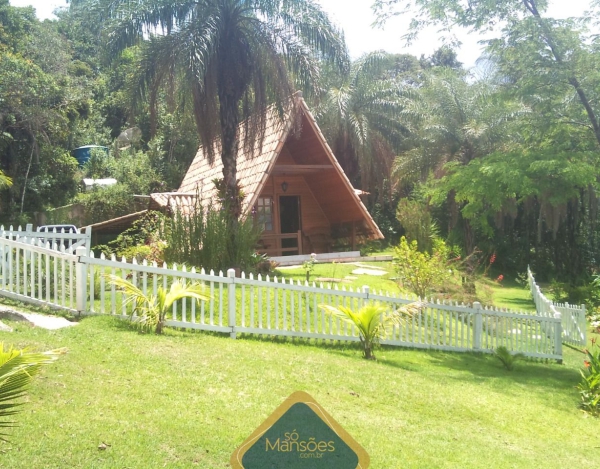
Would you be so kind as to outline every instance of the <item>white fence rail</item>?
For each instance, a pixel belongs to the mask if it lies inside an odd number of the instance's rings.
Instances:
[[[556,303],[551,301],[542,293],[540,288],[537,284],[531,271],[528,267],[528,278],[530,289],[536,309],[538,315],[546,317],[561,317],[562,335],[562,341],[569,344],[583,346],[587,345],[587,332],[586,312],[585,305],[571,305],[567,303]]]
[[[83,232],[73,233],[66,229],[53,228],[49,231],[43,232],[33,231],[32,225],[28,224],[24,230],[19,225],[16,230],[11,226],[6,230],[4,226],[0,226],[0,238],[12,240],[22,240],[27,239],[28,242],[46,246],[49,243],[50,248],[71,254],[74,254],[78,247],[85,247],[88,254],[91,247],[91,228],[87,226]]]
[[[2,251],[0,295],[86,314],[107,314],[124,317],[132,316],[131,305],[125,304],[124,295],[107,280],[106,273],[130,280],[146,293],[156,292],[159,287],[168,288],[175,280],[182,279],[203,284],[211,299],[197,303],[187,298],[175,303],[166,321],[169,326],[229,333],[234,339],[237,334],[254,334],[345,341],[359,341],[357,331],[351,326],[324,313],[320,304],[358,308],[367,302],[380,302],[392,309],[399,308],[413,300],[371,291],[366,287],[356,290],[336,287],[330,288],[282,279],[247,276],[236,277],[232,269],[227,274],[190,270],[185,268],[129,263],[112,258],[86,256],[86,249],[81,246],[75,256],[32,244],[27,240],[14,241],[0,238]],[[473,351],[490,352],[500,346],[538,358],[562,359],[561,317],[514,313],[483,308],[477,302],[472,306],[447,303],[429,302],[422,310],[391,330],[383,343],[389,345],[457,351]]]

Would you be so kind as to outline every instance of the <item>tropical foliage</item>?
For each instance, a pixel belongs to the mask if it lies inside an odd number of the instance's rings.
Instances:
[[[395,66],[396,56],[382,52],[373,52],[354,61],[348,74],[330,73],[326,76],[326,93],[316,111],[316,116],[323,131],[327,137],[335,154],[347,175],[359,187],[369,188],[381,186],[386,178],[389,179],[392,163],[395,155],[407,138],[408,132],[400,118],[403,108],[403,103],[397,81],[389,75]]]
[[[343,39],[316,2],[304,0],[283,1],[209,0],[179,2],[175,9],[170,1],[141,1],[132,9],[131,2],[125,0],[111,1],[100,0],[91,3],[104,10],[102,15],[113,20],[110,36],[110,47],[115,54],[151,36],[143,42],[139,75],[136,84],[139,98],[148,97],[152,132],[155,128],[157,94],[162,84],[171,89],[174,77],[183,91],[191,96],[194,116],[200,138],[211,160],[217,151],[214,140],[220,139],[220,157],[223,162],[223,174],[229,210],[236,218],[242,213],[237,196],[236,160],[238,149],[239,124],[247,117],[244,144],[248,149],[262,141],[266,125],[264,109],[268,103],[277,102],[281,116],[291,103],[290,97],[297,87],[310,91],[316,84],[318,77],[317,55],[341,67],[347,67],[347,54]],[[161,33],[148,35],[150,30]]]
[[[230,222],[230,215],[225,211],[211,206],[204,208],[199,203],[191,213],[175,212],[171,221],[163,225],[160,232],[160,237],[166,244],[164,251],[164,257],[167,262],[183,263],[205,269],[225,272],[228,268],[238,268],[249,272],[254,271],[258,264],[264,259],[254,251],[261,234],[252,216],[233,225]]]
[[[585,349],[586,358],[584,361],[584,370],[580,372],[582,377],[578,387],[582,400],[581,407],[587,412],[595,416],[600,416],[600,349],[594,340],[592,343],[592,349]]]
[[[499,346],[493,351],[494,355],[502,364],[508,371],[513,371],[515,363],[519,360],[526,358],[522,353],[512,353],[504,346]]]
[[[119,288],[125,295],[125,305],[131,305],[131,315],[132,321],[143,329],[153,330],[157,334],[162,334],[164,329],[167,315],[175,302],[184,298],[191,298],[199,302],[210,299],[210,295],[206,294],[204,286],[199,284],[187,285],[185,281],[181,280],[177,280],[173,282],[168,290],[160,286],[155,294],[149,293],[145,293],[132,283],[120,277],[113,275],[107,275],[109,282]]]
[[[448,265],[450,250],[443,241],[435,238],[431,254],[428,251],[420,252],[416,239],[410,242],[404,237],[402,237],[398,246],[395,247],[394,263],[395,269],[398,275],[398,281],[402,286],[415,294],[420,298],[425,299],[427,295],[432,293],[436,287],[441,287],[450,276]]]
[[[7,0],[0,0],[0,175],[0,221],[5,224],[41,223],[41,212],[77,203],[85,209],[84,225],[137,210],[150,193],[176,190],[200,143],[226,164],[224,191],[232,215],[238,215],[239,203],[235,156],[240,145],[248,147],[263,140],[263,107],[273,104],[281,116],[290,111],[290,94],[301,89],[333,150],[355,187],[367,193],[361,196],[390,244],[396,244],[402,235],[417,240],[421,251],[431,252],[433,234],[461,249],[463,258],[475,252],[498,253],[496,268],[506,274],[522,272],[528,263],[546,280],[564,284],[569,301],[577,301],[596,271],[600,250],[600,228],[597,215],[600,67],[599,39],[589,30],[599,16],[598,2],[592,2],[591,18],[553,19],[545,11],[548,2],[537,0],[494,2],[465,2],[461,0],[419,0],[412,11],[409,39],[429,24],[445,31],[450,45],[455,26],[478,32],[497,24],[476,70],[465,70],[448,44],[422,57],[373,51],[350,62],[341,33],[314,1],[183,0],[175,5],[171,1],[75,0],[59,12],[55,21],[38,22],[32,9],[12,7]],[[110,154],[80,168],[68,151],[86,144],[108,145]],[[374,1],[381,25],[391,16],[403,13],[410,0]],[[117,187],[83,193],[80,182],[83,177],[115,177]],[[243,130],[238,124],[251,115],[256,115]],[[70,208],[62,208],[52,214],[71,213]],[[229,232],[238,233],[230,220]]]
[[[390,328],[401,323],[405,318],[417,313],[424,303],[417,302],[409,304],[401,308],[390,310],[388,306],[376,303],[368,303],[356,311],[348,307],[341,306],[337,307],[324,304],[319,305],[326,313],[347,323],[356,327],[358,331],[363,352],[364,359],[375,359],[374,350],[381,340],[385,338]]]
[[[0,429],[6,429],[15,426],[16,422],[12,420],[13,416],[22,411],[23,402],[19,402],[26,394],[27,388],[44,365],[50,364],[67,351],[63,349],[58,349],[46,352],[35,352],[27,349],[19,350],[0,342]],[[8,434],[0,432],[0,440],[6,440]]]

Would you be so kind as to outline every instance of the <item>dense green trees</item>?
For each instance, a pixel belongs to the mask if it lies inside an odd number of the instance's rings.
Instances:
[[[423,58],[372,52],[349,64],[343,38],[314,1],[285,1],[203,0],[194,2],[73,0],[55,21],[38,22],[32,9],[11,7],[6,0],[0,0],[0,168],[14,183],[0,190],[0,217],[2,222],[23,223],[32,220],[34,212],[77,201],[86,205],[92,221],[130,211],[133,195],[176,189],[197,148],[220,138],[224,145],[212,154],[227,161],[225,176],[232,198],[236,179],[234,155],[238,146],[260,141],[265,122],[251,119],[247,140],[239,143],[238,123],[274,102],[283,113],[293,91],[302,88],[333,150],[356,187],[370,193],[363,199],[390,240],[419,232],[426,251],[433,232],[464,252],[498,253],[495,268],[517,272],[528,262],[550,278],[582,279],[599,268],[600,236],[597,213],[600,137],[600,52],[597,38],[585,29],[595,19],[556,20],[545,16],[545,1],[468,2],[461,0],[419,0],[408,37],[431,23],[451,32],[457,25],[479,32],[498,25],[496,37],[488,42],[484,59],[474,74],[464,69],[448,45]],[[68,150],[87,144],[110,145],[111,153],[101,174],[118,178],[118,186],[108,191],[80,194],[77,183],[91,168],[78,168]],[[381,23],[413,1],[383,0],[374,3]],[[122,131],[139,127],[141,139],[129,140]]]
[[[311,89],[318,80],[317,56],[328,59],[340,67],[345,67],[347,60],[346,49],[341,35],[332,25],[317,3],[309,0],[275,1],[218,0],[182,1],[174,8],[171,1],[141,1],[133,11],[130,1],[93,2],[115,23],[110,30],[111,46],[116,53],[143,40],[138,91],[149,100],[152,129],[155,121],[157,93],[162,85],[173,88],[174,79],[192,99],[193,111],[201,141],[212,159],[216,150],[214,140],[219,137],[226,197],[233,217],[239,216],[241,209],[237,182],[236,163],[240,122],[251,115],[243,144],[251,148],[255,142],[261,142],[266,124],[263,109],[274,101],[283,111],[296,87]]]

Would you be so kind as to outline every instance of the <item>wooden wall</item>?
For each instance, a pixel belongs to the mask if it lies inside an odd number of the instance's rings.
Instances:
[[[306,181],[305,176],[299,175],[273,175],[268,178],[260,197],[272,197],[274,202],[274,233],[281,233],[279,218],[279,196],[300,196],[301,228],[303,235],[303,253],[310,253],[316,250],[322,252],[327,247],[322,245],[315,245],[316,234],[323,235],[329,235],[331,228],[330,223]],[[285,181],[288,185],[286,192],[283,192],[281,185]]]

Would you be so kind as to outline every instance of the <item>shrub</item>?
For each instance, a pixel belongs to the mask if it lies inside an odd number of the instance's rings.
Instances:
[[[434,247],[435,241],[438,233],[438,229],[432,218],[429,210],[426,204],[418,201],[406,199],[401,199],[397,207],[396,216],[405,231],[406,237],[409,241],[416,241],[418,248],[422,251],[431,252]]]
[[[591,310],[600,305],[600,280],[596,276],[592,282],[591,282],[580,285],[576,285],[560,282],[553,280],[550,286],[550,293],[554,301],[561,303],[577,304],[585,304],[587,309]]]
[[[421,298],[425,298],[427,294],[431,292],[437,287],[441,286],[449,279],[450,275],[448,264],[449,250],[446,245],[442,240],[435,240],[431,254],[424,252],[419,252],[418,248],[417,241],[408,242],[406,237],[402,237],[399,245],[395,247],[395,254],[394,261],[395,269],[398,275],[398,280],[402,285]]]
[[[493,352],[495,357],[499,359],[499,360],[504,366],[508,371],[512,371],[516,362],[521,359],[525,358],[524,354],[520,353],[513,354],[504,346],[499,346]]]
[[[396,310],[389,311],[386,306],[376,303],[370,303],[365,305],[357,311],[354,311],[350,308],[342,306],[336,307],[324,304],[319,305],[325,312],[357,327],[363,351],[363,355],[365,359],[375,359],[374,350],[381,339],[385,338],[388,328],[401,322],[405,316],[411,316],[417,312],[422,307],[422,303],[412,303]]]
[[[141,218],[135,221],[131,227],[119,234],[117,238],[106,245],[98,245],[93,249],[104,253],[106,255],[110,255],[114,253],[117,257],[125,257],[130,263],[134,258],[139,262],[145,259],[149,262],[155,261],[159,264],[163,262],[164,258],[163,252],[165,247],[165,243],[160,237],[161,227],[168,222],[167,218],[159,212],[153,211],[149,211]]]
[[[235,267],[245,270],[253,270],[265,259],[256,254],[255,248],[261,233],[260,228],[255,225],[251,217],[245,220],[237,221],[232,221],[229,212],[225,210],[218,210],[212,207],[206,209],[199,205],[189,215],[179,212],[175,213],[171,222],[163,228],[161,236],[166,242],[164,253],[166,262],[183,263],[217,271]]]
[[[582,378],[578,387],[582,400],[581,407],[590,414],[596,416],[600,416],[600,347],[597,346],[595,339],[592,339],[592,350],[585,349],[586,358],[584,361],[584,370],[580,371]]]
[[[161,334],[164,328],[167,314],[171,309],[174,303],[179,300],[185,298],[192,298],[199,302],[209,300],[210,296],[205,293],[205,289],[203,285],[197,284],[188,285],[185,281],[174,281],[169,290],[159,287],[155,295],[144,293],[132,283],[115,275],[106,275],[110,284],[114,285],[124,292],[126,296],[125,304],[133,304],[132,313],[132,320],[142,328],[154,329],[156,334]],[[139,315],[134,317],[134,313]]]
[[[85,213],[84,222],[87,225],[107,220],[128,214],[134,212],[134,205],[133,194],[124,184],[116,184],[112,186],[103,188],[96,188],[89,192],[79,194],[77,201],[83,205]]]
[[[316,262],[317,263],[318,262],[316,258],[317,257],[315,253],[310,254],[310,259],[306,260],[302,265],[302,267],[305,271],[306,275],[306,281],[309,282],[310,280],[310,276],[314,270]]]

